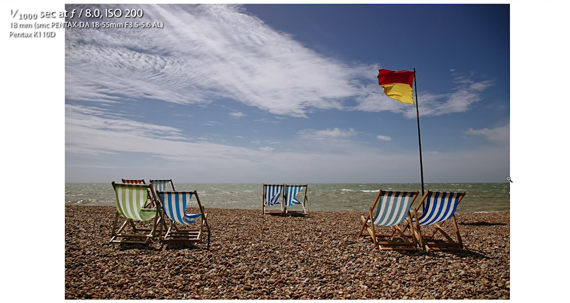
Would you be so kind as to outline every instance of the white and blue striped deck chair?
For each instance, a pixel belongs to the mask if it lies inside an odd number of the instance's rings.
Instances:
[[[426,191],[426,193],[415,210],[413,220],[416,226],[415,231],[416,238],[422,248],[427,251],[436,250],[463,250],[463,244],[455,216],[458,205],[467,193],[463,192],[436,192]],[[454,223],[455,239],[449,235],[450,230],[444,230],[443,225],[448,219]],[[425,232],[427,228],[433,228],[431,234]],[[439,238],[435,237],[438,232],[443,237]],[[420,216],[419,212],[423,205],[424,209]],[[423,233],[421,229],[422,225],[425,228]]]
[[[172,179],[165,180],[167,179],[161,180],[151,180],[153,179],[149,180],[150,184],[152,184],[156,192],[161,191],[176,191]],[[170,186],[168,186],[170,183],[171,189],[167,188]]]
[[[412,192],[396,191],[384,191],[380,190],[367,215],[361,216],[362,226],[358,236],[369,236],[373,239],[374,246],[381,250],[417,250],[418,248],[413,232],[413,226],[410,226],[412,233],[405,234],[406,227],[412,219],[411,206],[419,194],[419,191]],[[385,232],[390,229],[389,233]]]
[[[303,213],[306,214],[308,213],[308,200],[307,195],[308,185],[285,185],[285,197],[284,195],[285,203],[285,213],[292,213],[287,207],[292,207],[300,204],[303,208]],[[304,189],[305,189],[303,201],[299,201],[296,196]]]
[[[207,216],[200,201],[197,191],[156,191],[161,202],[163,211],[170,220],[169,227],[165,226],[166,230],[162,238],[163,243],[180,242],[202,242],[204,232],[208,234],[207,240],[208,250],[210,245],[210,229],[207,220]],[[196,209],[197,213],[186,213],[187,208],[190,207],[190,203],[195,201],[197,202]]]
[[[154,238],[158,237],[161,232],[159,224],[160,213],[157,208],[156,203],[152,203],[153,207],[149,209],[145,207],[148,197],[156,197],[151,185],[141,184],[124,184],[111,182],[115,192],[116,202],[116,214],[112,229],[111,243],[140,243],[147,244]],[[120,220],[124,220],[123,224],[117,229],[118,224]]]
[[[280,207],[282,213],[284,210],[282,202],[280,198],[284,187],[284,185],[264,184],[263,187],[263,193],[262,204],[263,214],[270,213],[265,208],[270,207],[277,205],[281,206]]]

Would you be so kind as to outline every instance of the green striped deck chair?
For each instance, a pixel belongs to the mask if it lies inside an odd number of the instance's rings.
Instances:
[[[116,214],[112,229],[112,235],[110,243],[134,243],[147,244],[155,238],[160,236],[161,231],[159,221],[161,214],[157,208],[158,203],[153,203],[154,207],[150,208],[145,207],[148,197],[156,197],[152,185],[140,184],[126,184],[111,182],[115,192],[116,202]],[[121,220],[122,224],[118,227]]]
[[[413,217],[413,225],[415,225],[414,234],[421,247],[427,251],[460,250],[464,250],[462,239],[459,230],[455,215],[458,205],[462,200],[466,194],[465,192],[438,192],[426,191],[425,195],[415,209]],[[448,226],[444,227],[444,224],[449,221],[453,222],[453,226]],[[419,215],[419,211],[423,207],[423,211]],[[454,237],[450,236],[454,233]]]
[[[374,246],[381,250],[418,250],[417,243],[413,233],[407,234],[405,232],[408,226],[413,230],[413,226],[408,223],[412,218],[410,210],[411,206],[420,192],[386,191],[380,190],[374,202],[366,216],[361,216],[362,226],[359,233],[359,237],[364,236],[369,236],[373,239]]]

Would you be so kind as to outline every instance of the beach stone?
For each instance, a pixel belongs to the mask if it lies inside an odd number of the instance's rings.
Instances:
[[[270,300],[309,299],[374,299],[378,300],[413,299],[510,299],[510,212],[490,213],[463,213],[458,216],[458,224],[467,250],[463,252],[415,252],[409,253],[381,251],[373,247],[371,238],[357,238],[360,227],[360,212],[313,212],[307,217],[294,217],[262,215],[259,210],[221,209],[207,209],[209,223],[212,230],[210,251],[203,244],[161,247],[160,242],[147,246],[123,246],[108,244],[116,208],[104,206],[75,206],[67,205],[65,211],[65,299],[111,299],[115,300],[162,299],[172,300],[187,299],[225,300],[242,299]]]

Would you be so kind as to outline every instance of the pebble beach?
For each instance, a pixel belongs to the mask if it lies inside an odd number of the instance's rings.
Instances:
[[[510,299],[510,212],[460,213],[456,215],[466,251],[456,252],[414,252],[380,251],[374,247],[369,237],[357,237],[361,225],[359,212],[338,212],[316,211],[304,217],[263,215],[261,210],[251,210],[207,208],[208,220],[212,231],[210,248],[204,243],[192,245],[162,245],[158,241],[147,246],[109,243],[115,208],[111,206],[76,206],[66,205],[65,210],[65,299],[284,299]]]

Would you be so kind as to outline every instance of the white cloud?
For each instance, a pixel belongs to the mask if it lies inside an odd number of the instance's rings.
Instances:
[[[504,145],[508,146],[510,141],[510,124],[505,125],[490,129],[489,128],[477,129],[469,128],[465,133],[465,134],[485,137],[487,139],[500,145]]]
[[[274,114],[303,117],[309,109],[342,109],[342,99],[359,95],[358,77],[373,70],[358,65],[349,66],[330,58],[324,57],[300,44],[287,35],[274,30],[259,19],[243,12],[239,6],[229,5],[140,5],[145,13],[145,21],[163,20],[165,26],[158,35],[156,29],[140,30],[108,29],[66,30],[66,99],[73,100],[112,102],[120,97],[124,100],[135,100],[141,98],[149,98],[182,104],[209,103],[219,98],[230,99],[268,111]]]
[[[379,135],[378,134],[377,139],[384,141],[391,141],[392,139],[392,138],[388,136]]]
[[[237,118],[240,118],[245,116],[246,115],[241,112],[232,112],[231,114],[230,112],[230,116]]]
[[[288,35],[274,30],[257,17],[247,14],[240,5],[140,5],[145,13],[145,21],[162,20],[165,29],[158,30],[92,29],[66,30],[66,96],[67,100],[105,102],[130,101],[146,98],[181,104],[209,104],[219,99],[232,100],[279,115],[304,117],[314,109],[328,109],[370,111],[391,111],[412,118],[416,116],[414,106],[394,101],[383,94],[375,78],[378,66],[374,64],[345,63],[322,55],[304,46]],[[453,93],[436,95],[420,91],[420,112],[423,117],[468,111],[472,104],[480,100],[481,93],[493,83],[487,81],[475,82],[451,69],[458,85]],[[350,107],[344,102],[352,98],[358,103]]]
[[[271,152],[275,150],[275,148],[267,146],[263,146],[265,147],[260,147],[259,150],[265,152]]]
[[[465,76],[456,76],[455,80],[459,84],[454,89],[452,93],[444,94],[434,94],[424,91],[419,93],[419,111],[421,116],[435,116],[468,111],[471,107],[471,105],[481,100],[481,94],[489,87],[493,85],[493,81],[484,81],[476,82]],[[355,98],[358,104],[350,110],[356,110],[373,112],[388,111],[396,113],[401,113],[408,118],[415,118],[417,114],[415,106],[399,102],[387,97],[377,85],[368,85],[363,87],[360,95]]]
[[[350,138],[356,134],[356,131],[352,128],[348,130],[342,130],[338,128],[332,129],[318,130],[308,129],[302,130],[297,133],[299,137],[303,139],[322,140],[338,140]]]
[[[464,79],[461,85],[455,88],[453,93],[449,94],[436,95],[427,93],[423,94],[419,97],[419,101],[420,115],[425,116],[436,116],[453,113],[464,112],[470,109],[471,105],[481,100],[481,94],[484,90],[493,85],[491,81],[476,82]],[[416,116],[416,112],[414,108],[413,110],[408,110],[406,116],[411,118]]]
[[[235,154],[239,157],[246,157],[252,154],[249,149],[212,143],[182,135],[181,130],[176,128],[129,120],[117,115],[113,116],[103,111],[69,104],[66,107],[66,151],[74,153],[101,154],[109,154],[125,152],[135,152],[146,153],[174,160],[181,160],[189,157],[196,158],[218,157]]]

